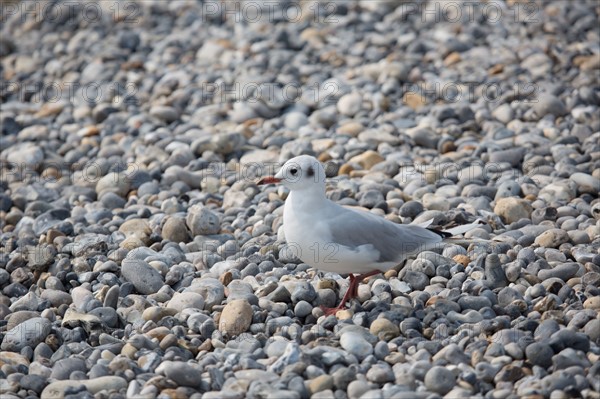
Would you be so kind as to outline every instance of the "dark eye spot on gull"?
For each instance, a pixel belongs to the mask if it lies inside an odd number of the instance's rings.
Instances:
[[[314,168],[311,166],[310,166],[307,171],[307,176],[309,177],[313,177],[315,173]]]

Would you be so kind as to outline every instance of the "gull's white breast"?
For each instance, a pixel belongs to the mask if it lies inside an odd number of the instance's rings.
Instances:
[[[397,262],[378,262],[379,253],[370,243],[351,248],[336,242],[331,233],[330,218],[327,213],[327,209],[318,209],[307,211],[297,208],[292,211],[292,201],[288,198],[284,210],[284,233],[288,247],[299,259],[313,267],[323,271],[332,272],[343,274],[350,273],[365,273],[374,270],[387,270],[397,264]]]

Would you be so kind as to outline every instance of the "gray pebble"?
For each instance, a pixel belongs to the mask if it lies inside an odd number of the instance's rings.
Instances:
[[[447,369],[443,367],[438,366],[434,366],[429,370],[425,376],[424,382],[427,389],[438,394],[443,395],[449,392],[454,386],[456,382],[456,379],[453,373]]]
[[[295,305],[294,310],[294,314],[298,317],[305,317],[311,314],[313,307],[309,302],[302,300]]]
[[[128,259],[122,261],[121,270],[122,275],[127,281],[131,282],[139,293],[149,295],[157,292],[164,284],[164,280],[160,273],[153,268],[145,261],[137,259]]]
[[[508,281],[504,272],[501,264],[498,255],[494,254],[490,254],[486,256],[485,265],[485,276],[492,286],[496,288],[502,287],[507,285]]]
[[[81,371],[86,370],[86,365],[84,360],[76,357],[71,357],[73,358],[62,359],[53,364],[51,378],[59,380],[65,380],[69,379],[71,374],[75,371]]]
[[[562,263],[551,269],[543,269],[538,272],[538,277],[543,280],[546,280],[552,278],[559,278],[566,282],[578,272],[580,268],[580,264],[573,262],[567,263]]]
[[[556,117],[564,116],[568,112],[566,108],[564,103],[559,99],[551,94],[546,93],[543,95],[539,96],[539,101],[535,102],[533,109],[535,111],[539,118],[541,118],[547,114],[550,114]]]
[[[157,370],[157,373],[163,373],[168,378],[174,381],[178,386],[199,387],[202,380],[202,373],[198,368],[191,364],[181,361],[163,361]]]
[[[21,323],[17,326],[9,330],[4,337],[1,346],[2,350],[15,352],[19,352],[25,347],[35,348],[39,343],[43,341],[50,332],[51,328],[51,323],[48,319],[39,317],[33,317]]]

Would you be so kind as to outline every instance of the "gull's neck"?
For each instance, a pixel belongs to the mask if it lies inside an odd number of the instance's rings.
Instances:
[[[286,207],[302,212],[314,212],[320,210],[329,202],[325,194],[325,190],[321,188],[318,190],[312,188],[304,190],[295,190],[291,191],[286,200]]]

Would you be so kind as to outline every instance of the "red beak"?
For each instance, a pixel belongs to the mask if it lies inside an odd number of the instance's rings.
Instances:
[[[257,183],[258,185],[267,184],[273,184],[281,182],[281,179],[277,178],[273,176],[265,176],[267,177],[262,177]]]

